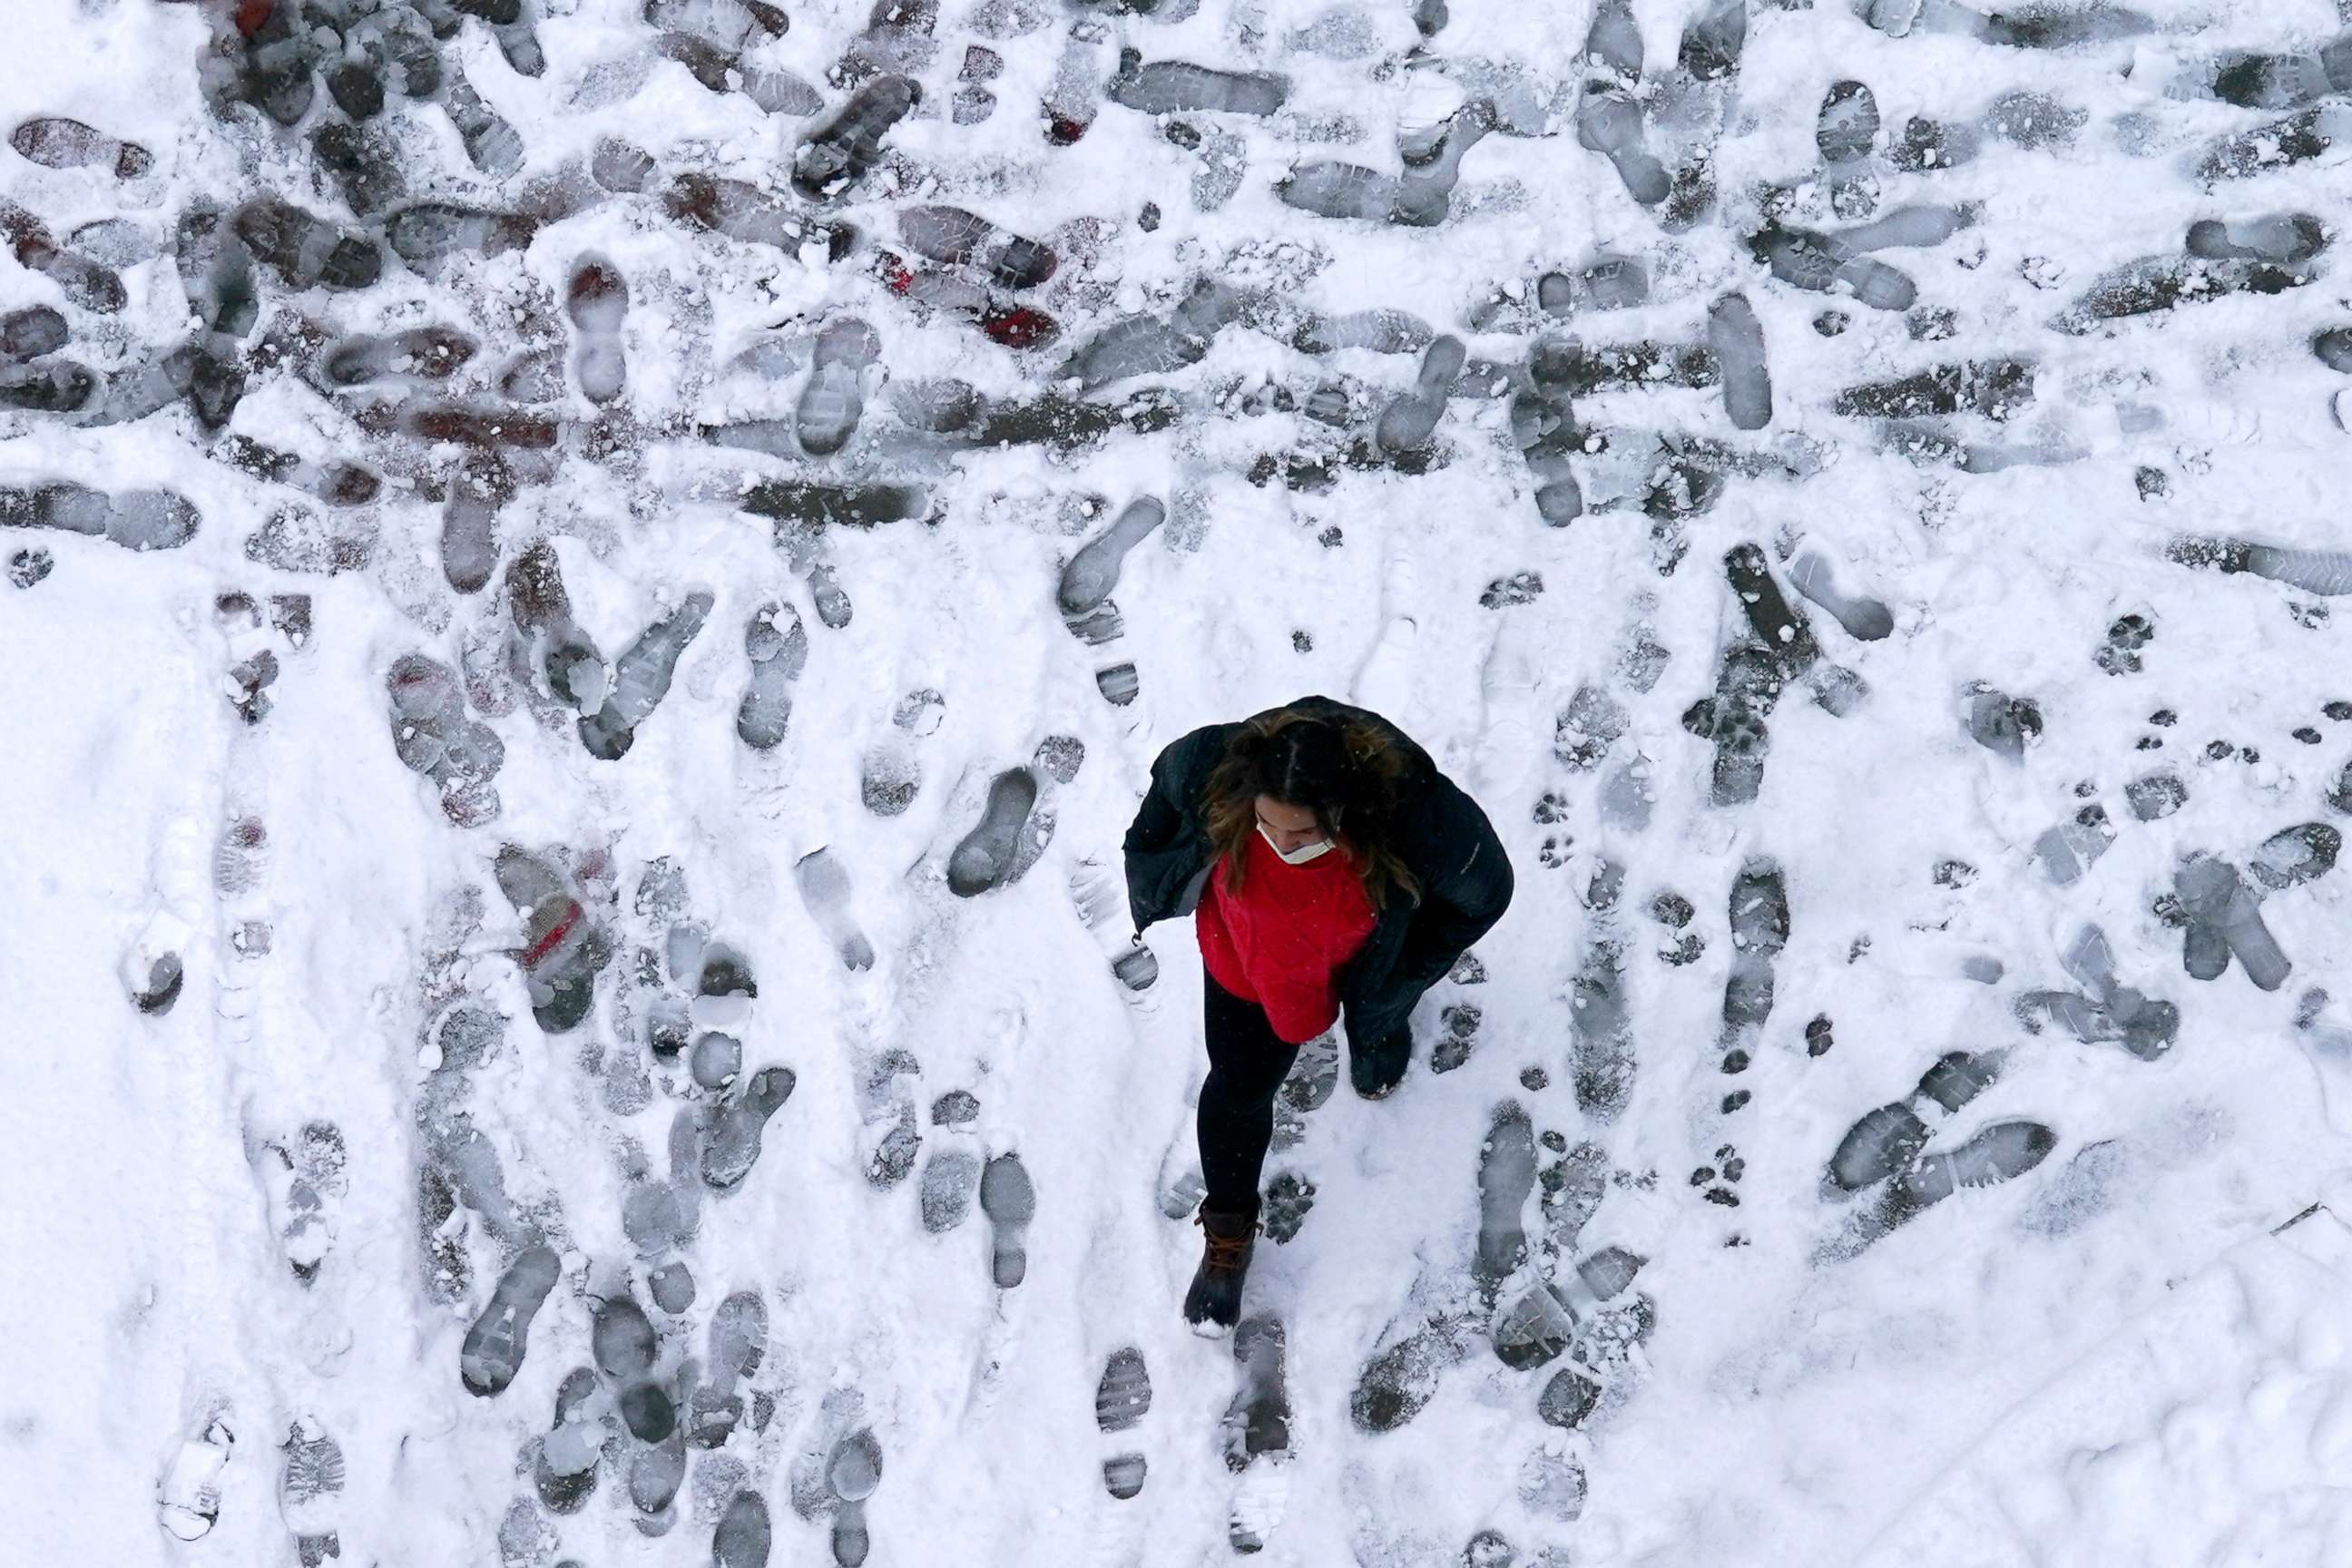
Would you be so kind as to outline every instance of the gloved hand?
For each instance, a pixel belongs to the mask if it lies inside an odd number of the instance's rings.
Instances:
[[[1156,956],[1145,943],[1139,931],[1132,933],[1129,945],[1125,952],[1114,958],[1111,966],[1114,973],[1128,991],[1139,993],[1150,988],[1158,979],[1159,967]]]

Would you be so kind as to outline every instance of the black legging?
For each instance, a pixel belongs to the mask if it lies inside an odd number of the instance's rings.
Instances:
[[[1205,1186],[1203,1208],[1211,1213],[1255,1215],[1259,1202],[1259,1180],[1273,1132],[1275,1099],[1300,1047],[1279,1039],[1260,1006],[1230,994],[1204,972],[1204,1037],[1211,1066],[1198,1101],[1197,1133]]]

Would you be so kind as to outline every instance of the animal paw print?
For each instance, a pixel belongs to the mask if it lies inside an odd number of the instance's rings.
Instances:
[[[1312,1210],[1318,1189],[1310,1180],[1291,1171],[1279,1173],[1268,1186],[1263,1209],[1263,1228],[1267,1237],[1278,1246],[1295,1238],[1306,1215]]]
[[[2260,752],[2254,747],[2236,744],[2226,739],[2216,739],[2207,742],[2202,753],[2208,762],[2217,763],[2230,761],[2233,756],[2248,764],[2260,763]]]
[[[1543,592],[1544,584],[1540,574],[1532,571],[1523,571],[1507,577],[1492,580],[1481,594],[1479,602],[1483,608],[1494,609],[1528,604]]]
[[[1715,1164],[1698,1166],[1689,1177],[1692,1187],[1703,1189],[1701,1195],[1705,1200],[1723,1207],[1738,1207],[1740,1201],[1736,1188],[1744,1174],[1745,1163],[1733,1145],[1726,1144],[1715,1152]]]
[[[2139,650],[2155,638],[2155,627],[2149,617],[2137,614],[2128,614],[2117,619],[2108,629],[2105,644],[2095,651],[2095,659],[2100,668],[2109,674],[2117,676],[2139,673],[2143,668]]]
[[[1806,1025],[1804,1035],[1808,1056],[1813,1058],[1826,1054],[1833,1046],[1832,1021],[1826,1014],[1817,1016]]]
[[[1558,869],[1568,864],[1574,843],[1572,836],[1565,834],[1547,835],[1538,847],[1538,857],[1539,863],[1548,868]]]
[[[1470,1004],[1454,1004],[1445,1007],[1441,1016],[1444,1035],[1433,1049],[1430,1065],[1433,1073],[1449,1073],[1465,1064],[1475,1044],[1475,1037],[1483,1017],[1481,1009]]]
[[[1702,935],[1686,929],[1695,917],[1695,908],[1688,900],[1668,890],[1654,897],[1649,908],[1651,916],[1668,930],[1657,951],[1658,959],[1671,966],[1684,966],[1695,962],[1704,954],[1706,943]]]

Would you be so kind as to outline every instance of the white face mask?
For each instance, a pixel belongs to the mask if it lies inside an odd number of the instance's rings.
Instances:
[[[1257,830],[1280,859],[1287,865],[1299,866],[1313,861],[1329,851],[1333,847],[1332,841],[1328,838],[1287,851],[1282,850],[1261,822]]]

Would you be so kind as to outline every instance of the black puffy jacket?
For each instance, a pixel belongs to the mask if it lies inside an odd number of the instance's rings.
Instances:
[[[1506,911],[1514,889],[1514,877],[1501,845],[1479,805],[1441,773],[1424,750],[1380,715],[1316,696],[1283,707],[1338,723],[1368,722],[1384,731],[1408,761],[1399,785],[1392,847],[1421,885],[1418,900],[1394,897],[1380,913],[1373,931],[1341,976],[1341,1001],[1349,1040],[1369,1047],[1404,1024],[1420,997]],[[1151,766],[1151,785],[1123,843],[1131,912],[1138,931],[1192,909],[1213,853],[1202,821],[1208,780],[1242,723],[1207,725],[1171,742]]]

